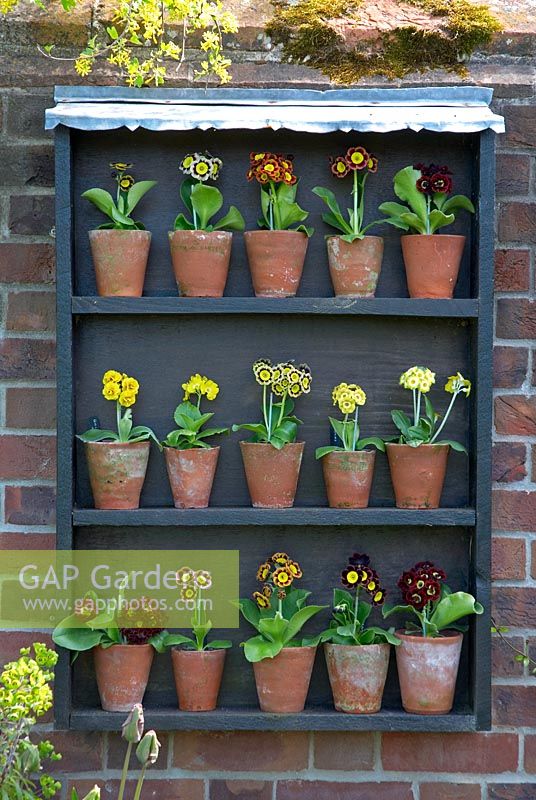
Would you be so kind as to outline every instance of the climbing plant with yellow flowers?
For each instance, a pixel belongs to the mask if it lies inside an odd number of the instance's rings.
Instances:
[[[160,446],[159,441],[151,428],[144,426],[133,426],[132,413],[131,407],[136,403],[139,390],[139,383],[135,378],[115,370],[109,370],[104,373],[102,380],[102,394],[105,399],[116,403],[116,411],[117,431],[93,428],[76,437],[84,442],[95,442],[108,441],[124,443],[132,443],[146,441],[151,438]]]
[[[160,86],[169,78],[176,77],[186,58],[186,51],[193,37],[201,52],[201,58],[194,71],[195,77],[201,79],[215,78],[222,84],[229,82],[231,62],[223,52],[223,35],[237,33],[238,25],[235,15],[226,9],[223,0],[113,0],[110,15],[111,21],[109,25],[96,24],[85,46],[76,58],[65,57],[58,53],[54,44],[45,43],[38,46],[43,54],[55,60],[72,63],[77,73],[84,78],[91,73],[96,60],[102,58],[117,69],[128,85],[133,87]],[[6,14],[18,7],[19,0],[0,0],[0,12]],[[79,4],[80,0],[60,0],[67,15]],[[46,10],[49,0],[33,0],[39,7]]]
[[[162,443],[163,447],[170,447],[178,449],[208,448],[211,446],[204,440],[216,435],[229,433],[229,429],[224,427],[203,428],[215,414],[211,413],[201,413],[201,402],[203,397],[210,401],[214,401],[219,393],[219,387],[217,383],[210,379],[197,373],[191,376],[182,386],[184,393],[183,402],[178,405],[174,413],[174,419],[178,427],[170,432]],[[190,402],[190,397],[195,398],[195,403]]]

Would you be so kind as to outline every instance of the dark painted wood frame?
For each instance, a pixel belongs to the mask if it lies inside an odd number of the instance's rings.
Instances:
[[[473,528],[470,572],[472,588],[487,611],[475,620],[470,652],[472,708],[445,716],[423,717],[387,710],[371,716],[352,716],[331,711],[306,710],[303,714],[271,715],[252,709],[221,709],[213,713],[194,715],[176,711],[146,709],[147,724],[158,729],[183,729],[356,730],[453,731],[487,730],[491,724],[491,667],[490,606],[492,365],[495,136],[489,129],[480,134],[474,177],[478,192],[477,212],[474,219],[473,253],[478,285],[473,288],[476,299],[434,301],[391,298],[346,301],[339,298],[299,298],[277,302],[277,313],[385,315],[455,317],[468,318],[476,326],[473,353],[474,390],[476,394],[476,420],[472,427],[471,468],[472,508],[419,511],[373,508],[361,512],[357,521],[350,512],[310,508],[265,512],[244,508],[178,512],[174,509],[143,509],[138,512],[103,512],[91,510],[74,510],[73,314],[180,314],[186,309],[182,298],[146,298],[133,302],[126,299],[73,297],[73,217],[71,136],[68,127],[58,126],[56,133],[57,355],[58,407],[58,455],[57,548],[66,549],[73,547],[73,526],[98,525],[175,525],[180,524],[221,526],[281,524],[283,514],[286,525],[396,525],[465,526]],[[59,729],[118,730],[124,716],[95,710],[72,710],[70,654],[62,650],[56,671],[55,724]],[[187,313],[272,313],[272,303],[254,298],[226,298],[222,301],[198,300],[194,309],[188,300]]]

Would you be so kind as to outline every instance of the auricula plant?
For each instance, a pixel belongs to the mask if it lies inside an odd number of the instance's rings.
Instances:
[[[385,447],[383,440],[377,437],[360,438],[359,413],[359,408],[365,405],[367,397],[364,391],[358,384],[342,382],[333,388],[332,395],[333,405],[338,407],[343,416],[342,421],[329,416],[331,426],[341,442],[342,446],[334,445],[317,448],[315,457],[319,459],[332,452],[345,451],[349,452],[362,450],[371,445],[384,453]]]
[[[204,441],[210,437],[220,434],[228,433],[229,429],[224,427],[202,428],[214,415],[212,412],[201,413],[201,402],[204,397],[209,401],[215,400],[219,392],[218,384],[197,372],[181,385],[184,392],[183,402],[178,405],[174,413],[174,419],[178,428],[170,432],[162,443],[163,447],[170,447],[182,450],[197,448],[207,448],[211,446]],[[189,399],[193,397],[194,403]]]
[[[104,373],[102,380],[102,394],[106,400],[116,403],[117,434],[114,430],[98,429],[90,429],[76,437],[84,442],[96,442],[107,441],[125,443],[141,442],[151,439],[160,446],[159,441],[151,428],[144,426],[133,426],[132,413],[131,408],[136,402],[139,390],[139,384],[136,379],[116,370],[109,370]]]
[[[342,233],[341,239],[350,243],[357,239],[363,239],[369,229],[384,220],[377,220],[364,226],[365,196],[365,187],[369,174],[376,173],[378,168],[378,159],[361,146],[356,146],[348,149],[346,154],[330,158],[331,172],[337,179],[344,179],[348,176],[352,175],[352,208],[348,208],[348,219],[341,210],[335,195],[331,190],[317,186],[312,191],[324,201],[330,210],[321,216],[324,222]]]
[[[270,230],[295,230],[305,233],[308,237],[312,236],[314,229],[301,224],[295,228],[291,227],[306,220],[309,214],[296,203],[296,197],[298,185],[298,179],[294,171],[293,156],[289,155],[276,154],[269,152],[251,152],[250,157],[250,165],[246,176],[249,181],[255,180],[260,184],[261,194],[261,207],[262,215],[258,221],[259,227]]]
[[[146,227],[142,223],[131,218],[132,213],[143,196],[156,185],[156,181],[136,181],[130,172],[134,164],[125,162],[111,162],[112,175],[117,185],[115,202],[110,193],[100,188],[93,188],[82,193],[82,197],[88,200],[111,220],[99,226],[100,229],[142,230]]]
[[[208,180],[215,182],[219,177],[223,164],[222,160],[206,152],[202,153],[194,152],[185,156],[180,163],[179,168],[187,177],[181,182],[180,193],[181,199],[191,216],[190,220],[182,212],[175,218],[174,230],[199,230],[207,232],[222,230],[230,231],[235,230],[239,231],[244,229],[245,223],[241,214],[235,206],[231,206],[228,212],[218,222],[211,222],[212,218],[219,212],[223,204],[223,196],[219,189],[214,186],[207,185]]]
[[[444,388],[451,396],[448,407],[442,419],[441,415],[437,413],[428,397],[428,393],[435,382],[436,374],[426,367],[414,366],[404,372],[400,377],[400,385],[412,392],[413,400],[413,420],[401,410],[393,410],[391,414],[393,422],[400,432],[400,436],[394,437],[400,444],[406,444],[412,447],[417,447],[424,444],[450,445],[454,450],[466,453],[466,448],[460,443],[450,440],[439,440],[439,436],[443,430],[453,409],[456,400],[459,395],[469,396],[471,389],[471,380],[464,378],[460,372],[448,378]],[[422,401],[424,397],[424,411]]]

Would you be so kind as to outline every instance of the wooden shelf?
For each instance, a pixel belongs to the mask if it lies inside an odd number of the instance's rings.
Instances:
[[[118,510],[74,509],[73,514],[73,524],[79,526],[215,526],[403,526],[474,526],[476,519],[475,509],[469,508],[409,509],[385,508],[345,509],[332,509],[325,507],[297,507],[286,509],[259,509],[248,507],[214,507],[205,509],[145,508],[134,510]]]
[[[158,730],[263,730],[308,731],[313,730],[342,731],[347,730],[382,731],[460,732],[477,730],[475,716],[466,709],[454,711],[447,715],[411,715],[401,710],[383,710],[377,714],[359,715],[336,712],[332,707],[308,708],[297,714],[270,714],[262,712],[255,708],[220,709],[212,712],[182,712],[177,709],[163,708],[156,710],[144,708],[146,727]],[[70,716],[70,729],[93,731],[119,731],[126,715],[122,713],[108,712],[97,709],[74,709]]]
[[[435,300],[385,297],[356,299],[337,297],[310,298],[304,297],[275,299],[248,297],[192,298],[174,296],[166,297],[119,298],[79,296],[72,298],[72,313],[77,314],[114,314],[119,315],[144,314],[276,314],[394,316],[421,317],[478,318],[478,300],[469,299]]]

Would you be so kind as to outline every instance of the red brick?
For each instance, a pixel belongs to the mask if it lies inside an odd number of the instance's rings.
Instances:
[[[279,772],[305,770],[308,764],[308,734],[299,732],[284,733],[278,732],[234,732],[212,733],[190,731],[175,734],[173,766],[188,770],[261,771],[277,770]]]
[[[525,539],[505,537],[500,538],[494,537],[492,540],[492,579],[497,580],[504,579],[517,580],[521,580],[525,578],[525,566],[526,562]]]
[[[499,216],[498,231],[500,242],[517,242],[530,244],[536,241],[536,203],[530,202],[506,202],[499,205]]]
[[[25,291],[23,292],[11,292],[8,296],[6,328],[13,331],[55,331],[55,294],[51,292]]]
[[[493,445],[492,460],[492,477],[493,481],[504,483],[510,483],[520,481],[527,475],[526,465],[526,446],[520,442],[500,442]]]
[[[495,677],[518,677],[523,675],[523,664],[515,660],[515,654],[512,650],[497,634],[492,637],[492,675]],[[507,634],[503,634],[504,638],[514,647],[521,651],[523,650],[524,642],[522,638],[518,636],[511,636]]]
[[[55,548],[56,540],[55,534],[43,533],[9,533],[0,531],[0,551],[5,550],[51,550]]]
[[[318,769],[345,771],[350,770],[369,770],[373,768],[374,762],[374,735],[369,733],[355,732],[331,732],[327,733],[317,732],[314,737],[314,766]]]
[[[503,144],[512,146],[533,147],[536,145],[534,134],[536,123],[536,108],[532,105],[524,106],[508,105],[503,110],[506,121],[506,133],[504,139]]]
[[[52,380],[55,375],[55,343],[51,341],[34,340],[19,338],[4,338],[0,343],[0,379],[41,380]]]
[[[372,800],[414,800],[414,795],[410,784],[398,782],[366,783],[342,783],[334,782],[294,780],[290,781],[279,781],[277,787],[276,800]]]
[[[529,784],[525,783],[503,783],[499,784],[488,784],[488,800],[533,800],[536,796],[536,783]]]
[[[522,385],[527,375],[528,359],[528,348],[504,346],[495,346],[493,352],[493,384],[495,388],[517,388]]]
[[[525,771],[531,774],[536,774],[536,734],[531,735],[526,733],[525,737],[524,750],[524,761]]]
[[[494,411],[495,428],[498,434],[518,435],[522,436],[527,435],[531,436],[536,434],[536,396],[512,395],[504,395],[495,398]]]
[[[108,741],[108,768],[122,770],[126,751],[126,745],[125,741],[120,734],[109,734]],[[167,764],[169,745],[169,734],[161,732],[156,732],[161,745],[158,765]],[[133,750],[130,765],[131,769],[137,768],[139,764]]]
[[[525,249],[503,249],[495,251],[495,291],[509,292],[528,291],[530,284],[530,251]]]
[[[55,474],[56,452],[56,438],[52,436],[27,436],[5,435],[0,437],[0,478],[7,479],[34,479],[53,478]]]
[[[497,338],[508,339],[536,339],[536,302],[531,300],[502,298],[497,301],[497,310],[496,333]]]
[[[53,284],[55,272],[55,250],[53,244],[19,243],[2,242],[0,246],[0,272],[2,283],[14,283]]]
[[[66,774],[70,772],[100,772],[103,767],[103,743],[104,739],[102,733],[75,731],[55,731],[46,735],[54,745],[57,752],[62,753],[62,759],[54,764],[49,771],[59,774]]]
[[[33,642],[41,642],[52,648],[54,647],[50,634],[42,632],[30,631],[25,632],[13,631],[2,631],[0,638],[0,667],[7,663],[7,662],[18,659],[21,648],[30,646]]]
[[[5,486],[5,522],[17,525],[48,525],[55,523],[55,488],[48,486]]]
[[[50,195],[12,195],[10,201],[8,225],[11,233],[18,235],[48,235],[54,224],[54,197]]]
[[[497,195],[524,195],[528,194],[530,186],[530,157],[527,155],[515,155],[502,153],[497,155],[496,168],[497,168],[496,181],[496,189]]]
[[[8,101],[7,124],[7,132],[17,137],[41,138],[50,137],[51,132],[43,130],[45,118],[44,111],[51,106],[51,97],[47,95],[32,95],[24,91],[24,95],[10,95]]]
[[[153,779],[149,773],[143,785],[143,800],[204,800],[204,785],[202,780],[178,779]],[[77,789],[80,798],[84,797],[96,784],[102,789],[102,800],[111,800],[118,796],[119,780],[104,780],[98,777],[96,779],[86,780],[70,780],[67,785],[67,797],[69,797],[73,787]],[[126,800],[133,800],[136,782],[132,780],[127,781],[125,794]]]
[[[536,578],[536,541],[533,541],[531,545],[531,576],[532,578]]]
[[[382,763],[384,769],[406,772],[443,772],[494,773],[517,770],[518,758],[518,740],[515,734],[489,734],[485,733],[439,734],[385,733],[382,738]]]
[[[481,800],[481,789],[480,785],[474,784],[450,783],[424,783],[420,785],[420,800]]]
[[[492,525],[495,530],[536,532],[536,492],[516,491],[508,491],[496,489],[492,493]]]
[[[503,624],[513,628],[519,627],[524,628],[530,626],[530,621],[536,618],[536,588],[532,587],[513,587],[501,586],[495,587],[492,591],[493,605],[493,615],[499,625]]]
[[[3,166],[2,175],[2,185],[6,187],[27,187],[52,187],[54,183],[54,152],[52,146],[48,144],[15,144],[11,142],[6,145],[0,145],[0,159]]]
[[[493,719],[495,725],[503,725],[517,727],[536,727],[536,685],[523,686],[519,685],[504,686],[495,684],[492,688],[493,708]]]
[[[536,482],[536,445],[532,445],[531,448],[531,480],[532,482]]]
[[[210,782],[210,791],[209,796],[210,800],[272,800],[273,790],[273,784],[266,781],[254,781],[232,780],[228,781],[220,780],[214,780]]]
[[[56,428],[56,391],[52,388],[22,388],[8,387],[6,391],[6,427],[17,428],[50,429]]]

